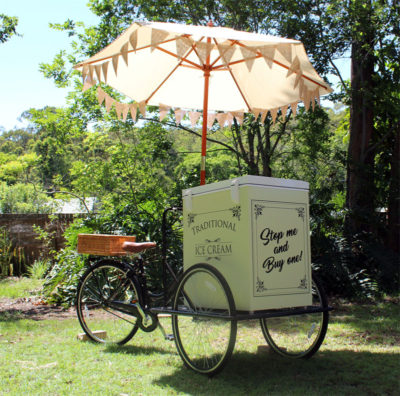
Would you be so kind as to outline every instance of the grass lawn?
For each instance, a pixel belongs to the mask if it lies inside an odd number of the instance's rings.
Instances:
[[[0,394],[15,395],[155,395],[173,394],[208,395],[400,395],[400,303],[389,302],[374,305],[344,305],[332,313],[326,339],[319,352],[309,360],[292,361],[264,351],[257,354],[257,347],[265,344],[258,322],[239,323],[237,341],[232,359],[221,373],[212,379],[199,375],[185,368],[176,351],[174,342],[165,341],[159,332],[147,333],[139,331],[127,345],[111,347],[77,340],[76,335],[82,331],[76,319],[50,320],[35,321],[0,312]],[[164,317],[161,322],[171,331],[170,319]],[[0,281],[0,296],[4,295],[1,291],[4,285]]]

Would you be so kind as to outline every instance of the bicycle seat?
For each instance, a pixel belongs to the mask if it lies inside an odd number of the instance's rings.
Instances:
[[[122,248],[124,251],[132,253],[139,253],[144,251],[150,248],[152,248],[156,247],[156,243],[152,242],[144,242],[140,243],[127,241],[123,243]]]

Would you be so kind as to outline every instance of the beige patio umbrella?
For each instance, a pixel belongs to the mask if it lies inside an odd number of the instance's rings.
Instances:
[[[92,85],[95,80],[102,81],[134,100],[133,105],[117,103],[100,89],[98,91],[100,104],[104,99],[108,111],[114,103],[118,115],[125,119],[130,111],[135,119],[137,108],[144,116],[147,105],[160,106],[160,119],[173,107],[178,124],[187,110],[202,110],[203,127],[202,138],[201,184],[205,184],[205,165],[207,128],[216,118],[221,125],[232,123],[233,116],[240,123],[245,112],[251,112],[263,121],[269,111],[274,120],[279,109],[285,114],[289,107],[296,113],[298,101],[303,101],[306,109],[322,96],[332,91],[328,84],[314,70],[300,41],[212,26],[200,26],[155,22],[136,22],[109,45],[95,55],[75,66],[82,74],[86,86]],[[193,123],[200,116],[199,112],[193,111],[188,113]]]

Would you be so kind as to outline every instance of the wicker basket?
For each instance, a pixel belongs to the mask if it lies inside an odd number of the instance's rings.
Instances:
[[[78,234],[78,253],[107,256],[112,256],[125,255],[128,253],[122,249],[122,246],[125,241],[135,242],[137,237],[133,236],[109,235],[101,234]]]

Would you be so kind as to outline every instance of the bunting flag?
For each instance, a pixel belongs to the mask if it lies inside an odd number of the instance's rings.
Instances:
[[[192,47],[192,42],[189,38],[185,37],[179,37],[176,41],[176,50],[178,58],[180,59],[186,54],[190,47],[191,49]]]
[[[137,44],[137,33],[138,33],[136,29],[130,36],[129,39],[129,41],[131,45],[133,50],[136,50]]]
[[[85,81],[87,74],[88,76],[89,70],[89,65],[85,64],[82,69],[82,76],[83,82]]]
[[[123,58],[127,66],[128,66],[128,48],[129,44],[128,42],[126,43],[122,46],[120,51]]]
[[[115,104],[115,108],[118,120],[121,120],[121,117],[123,109],[123,104],[116,101]]]
[[[274,45],[270,45],[268,46],[263,46],[258,48],[258,49],[260,53],[263,57],[270,69],[271,67],[272,69],[276,46]]]
[[[261,115],[260,121],[263,125],[265,121],[266,116],[267,118],[268,110],[264,110]]]
[[[142,101],[138,103],[138,107],[140,112],[143,118],[144,117],[146,116],[146,101]]]
[[[277,49],[286,60],[290,63],[292,62],[292,44],[279,44],[278,46],[277,44]]]
[[[97,93],[98,101],[99,105],[101,105],[105,99],[106,95],[106,94],[101,87],[98,87],[97,89]]]
[[[272,119],[272,123],[275,124],[277,116],[278,110],[280,108],[273,108],[275,109],[270,109],[271,117]]]
[[[298,57],[296,56],[291,65],[287,73],[287,77],[288,77],[292,74],[296,73],[297,74],[301,71],[300,66],[300,61]]]
[[[293,117],[296,117],[297,111],[297,107],[298,103],[296,102],[292,102],[290,106],[293,114]]]
[[[99,65],[95,65],[94,68],[95,66],[95,71],[97,78],[97,79],[100,83],[101,79],[101,64]]]
[[[126,103],[124,104],[123,105],[122,114],[122,118],[124,122],[126,121],[130,106],[128,106],[130,105]]]
[[[200,117],[201,113],[199,112],[189,112],[189,120],[190,118],[192,128],[194,128],[196,124]]]
[[[118,65],[119,55],[115,55],[113,56],[112,57],[112,63],[115,74],[116,76],[117,74]]]
[[[228,65],[232,58],[236,48],[234,46],[230,45],[218,45],[218,49],[225,65]]]
[[[226,113],[218,113],[216,116],[218,122],[221,128],[223,128],[227,120],[227,118],[228,114]]]
[[[107,82],[107,75],[109,62],[106,62],[102,63],[102,69],[104,78],[104,82]]]
[[[115,101],[113,98],[112,98],[107,94],[106,93],[105,100],[105,105],[107,113],[109,113]]]
[[[231,127],[233,123],[233,116],[231,112],[229,112],[228,111],[227,116],[226,122],[228,127]]]
[[[306,87],[304,90],[304,96],[303,100],[304,106],[307,112],[309,110],[310,106],[310,93]]]
[[[237,111],[239,112],[232,112],[232,113],[236,120],[239,125],[243,123],[244,116],[244,112]]]
[[[258,118],[258,117],[262,111],[262,109],[258,109],[254,108],[253,110],[252,108],[252,112],[254,115],[256,121]]]
[[[129,105],[129,109],[131,114],[132,119],[135,123],[136,120],[137,114],[137,104],[135,103]]]
[[[288,107],[290,106],[286,105],[282,107],[281,108],[282,117],[285,118],[286,118],[288,110]]]
[[[82,89],[83,93],[84,92],[89,89],[96,84],[95,83],[90,77],[91,76],[87,76],[86,81],[85,79]]]
[[[214,113],[208,113],[207,116],[207,125],[209,129],[212,127],[216,118],[216,114]]]
[[[240,50],[241,52],[246,65],[249,72],[251,72],[256,56],[256,54],[248,48],[246,47],[240,47]]]
[[[319,88],[316,88],[314,92],[314,95],[316,99],[319,106],[320,106],[320,95]]]
[[[158,44],[162,43],[169,34],[168,32],[161,30],[156,29],[152,29],[151,32],[151,52],[153,52],[155,48],[156,48]]]
[[[90,80],[93,80],[94,74],[95,69],[93,65],[89,65],[88,78],[89,76]]]
[[[301,71],[300,70],[297,74],[296,72],[296,77],[294,85],[294,89],[296,89],[301,79],[302,75]]]
[[[186,113],[185,111],[179,108],[176,108],[174,114],[175,112],[175,119],[176,125],[179,125],[181,122],[183,118]]]
[[[168,112],[170,108],[169,106],[163,104],[159,104],[159,118],[161,122],[164,119]]]
[[[206,62],[207,57],[210,55],[212,48],[212,44],[207,42],[196,42],[195,44],[198,57],[202,64],[205,64]]]

